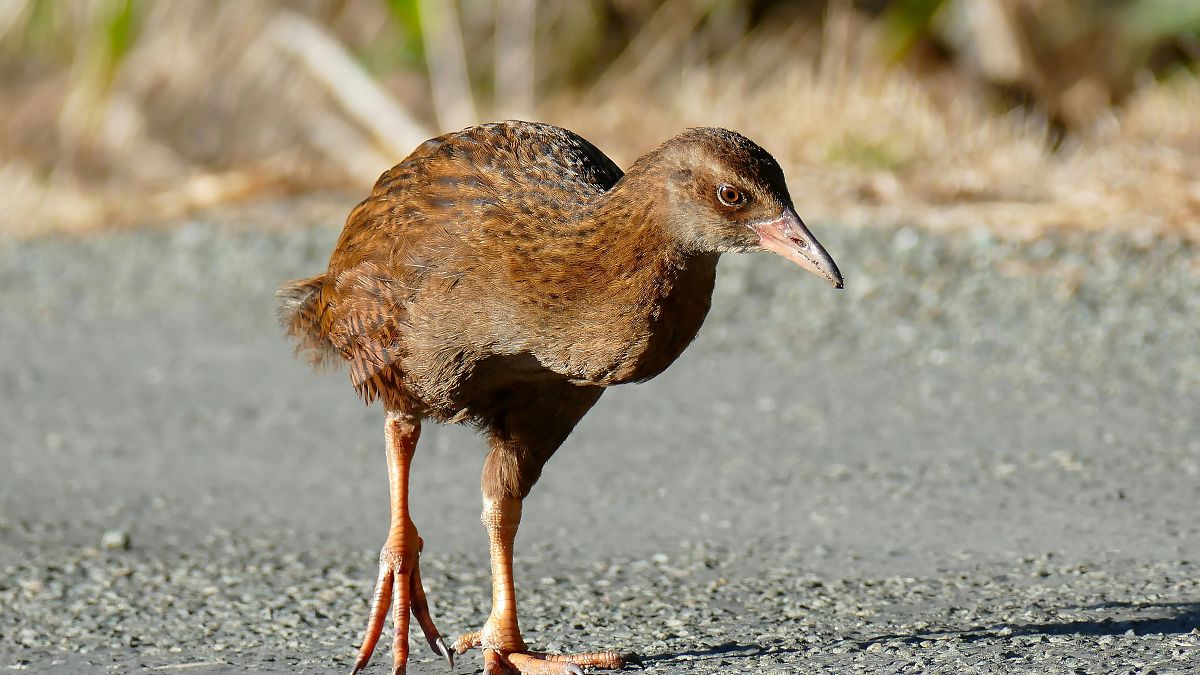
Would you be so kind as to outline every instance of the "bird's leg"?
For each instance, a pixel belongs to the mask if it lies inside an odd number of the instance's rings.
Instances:
[[[481,642],[485,647],[510,651],[521,651],[526,647],[521,636],[516,609],[515,585],[513,571],[513,547],[521,516],[522,501],[512,498],[485,501],[481,519],[488,534],[492,585],[492,610],[481,636]]]
[[[492,612],[482,630],[464,635],[455,641],[454,648],[460,654],[473,647],[483,647],[485,663],[484,672],[490,675],[502,675],[516,673],[523,675],[553,675],[582,674],[581,666],[595,666],[605,668],[620,668],[623,660],[616,652],[564,655],[554,655],[527,651],[518,624],[513,572],[513,545],[521,515],[521,500],[514,498],[485,499],[481,518],[489,536],[493,598]]]
[[[420,419],[395,411],[388,411],[385,432],[390,494],[390,529],[379,559],[379,569],[367,628],[352,673],[357,673],[366,666],[380,637],[389,607],[392,609],[394,629],[393,648],[393,675],[405,674],[408,653],[409,611],[415,616],[431,648],[443,656],[453,665],[452,653],[441,638],[432,620],[420,578],[419,558],[423,543],[410,517],[408,501],[409,471],[420,431]]]

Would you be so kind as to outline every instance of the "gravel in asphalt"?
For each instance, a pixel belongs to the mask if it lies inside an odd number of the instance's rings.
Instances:
[[[1197,510],[1200,485],[1200,270],[1196,248],[1179,240],[1136,241],[1107,235],[1059,235],[1019,245],[977,230],[935,235],[915,228],[846,229],[816,222],[813,228],[844,271],[848,289],[837,293],[771,256],[732,257],[722,262],[713,312],[696,343],[670,371],[649,383],[609,391],[551,463],[529,501],[517,546],[518,593],[528,641],[542,649],[637,651],[644,673],[1200,673]],[[254,210],[252,218],[300,223],[287,229],[194,222],[84,239],[54,238],[0,244],[0,573],[0,668],[38,672],[324,672],[348,669],[363,626],[374,561],[388,524],[380,410],[356,402],[344,373],[313,375],[292,358],[274,323],[271,294],[278,281],[318,272],[338,232],[335,227],[307,224],[304,204]],[[486,542],[478,520],[482,442],[466,429],[430,427],[426,429],[414,465],[413,514],[426,542],[423,573],[439,624],[448,636],[478,627],[487,614]],[[446,673],[415,633],[413,673]],[[382,644],[369,672],[384,672],[391,656]],[[462,657],[454,672],[478,672],[478,654]]]

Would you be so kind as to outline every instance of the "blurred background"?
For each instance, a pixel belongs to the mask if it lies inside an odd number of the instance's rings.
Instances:
[[[649,673],[1192,672],[1200,649],[1200,254],[1200,0],[0,0],[0,608],[0,669],[84,673],[156,671],[318,673],[349,669],[387,522],[379,411],[356,402],[343,372],[315,375],[293,358],[270,309],[277,284],[322,270],[346,214],[380,175],[428,137],[480,121],[516,117],[554,122],[580,132],[623,166],[689,125],[726,125],[758,141],[781,161],[798,210],[840,265],[848,284],[838,293],[776,256],[726,256],[705,328],[677,365],[651,382],[606,395],[553,460],[527,505],[518,546],[524,628],[539,648],[642,651]],[[466,429],[428,424],[414,468],[412,508],[427,545],[422,571],[441,627],[450,635],[482,625],[490,599],[477,478],[484,445]],[[413,674],[447,672],[415,642]]]
[[[374,179],[426,137],[481,121],[518,117],[551,121],[576,130],[624,164],[689,124],[722,125],[743,131],[781,158],[802,214],[813,220],[919,223],[932,228],[979,224],[1024,238],[1050,228],[1120,229],[1142,236],[1173,234],[1200,239],[1200,3],[1193,0],[162,0],[2,0],[0,9],[0,233],[24,237],[46,232],[98,230],[175,218],[200,208],[317,191],[364,193]]]

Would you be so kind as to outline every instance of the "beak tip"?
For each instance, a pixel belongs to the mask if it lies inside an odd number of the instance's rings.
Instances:
[[[844,285],[843,278],[836,264],[791,208],[787,208],[778,219],[764,222],[756,222],[750,226],[759,236],[758,244],[761,249],[780,255],[831,283],[835,289],[842,289]]]
[[[827,274],[827,279],[836,290],[840,290],[844,288],[844,279],[842,274],[831,258],[827,258],[828,265]]]

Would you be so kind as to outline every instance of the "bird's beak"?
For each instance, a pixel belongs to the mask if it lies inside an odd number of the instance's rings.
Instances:
[[[752,223],[751,227],[760,237],[759,245],[764,249],[780,255],[807,270],[829,281],[837,289],[843,288],[843,280],[836,264],[790,206],[785,208],[780,218]]]

